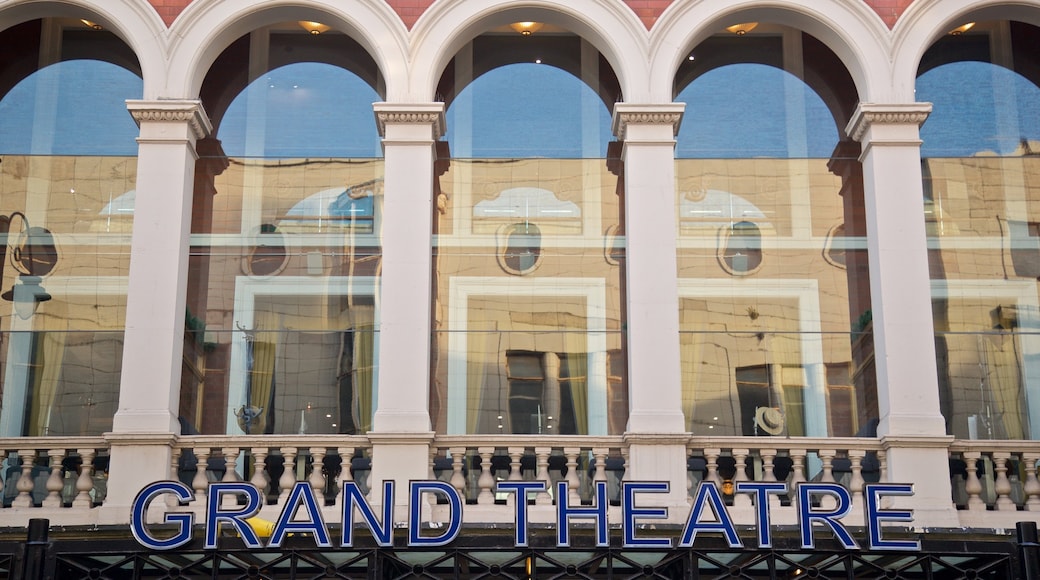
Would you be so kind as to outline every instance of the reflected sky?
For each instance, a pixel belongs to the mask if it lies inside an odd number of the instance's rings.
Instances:
[[[612,140],[609,108],[589,86],[576,76],[548,64],[518,63],[488,71],[462,90],[447,111],[447,136],[454,158],[516,157],[592,158],[605,156],[607,143]],[[228,155],[276,158],[313,157],[366,158],[382,156],[371,103],[381,100],[375,90],[355,74],[326,63],[297,63],[268,72],[235,98],[222,120],[217,135]],[[838,139],[838,129],[822,99],[799,79],[773,66],[737,63],[709,71],[684,89],[675,100],[687,105],[676,148],[677,158],[829,158]],[[142,80],[127,69],[102,61],[74,60],[50,65],[20,82],[0,102],[0,154],[71,155],[136,155],[138,130],[126,109],[125,100],[142,97]],[[917,80],[917,100],[935,105],[921,132],[924,157],[952,157],[985,154],[1015,155],[1024,140],[1040,141],[1040,88],[1013,71],[986,63],[970,61],[947,64],[929,71]]]

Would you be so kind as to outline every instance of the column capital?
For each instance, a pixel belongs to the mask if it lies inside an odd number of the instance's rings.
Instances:
[[[915,102],[902,104],[884,103],[859,103],[845,129],[846,134],[856,141],[862,141],[868,130],[877,125],[912,125],[915,131],[924,123],[932,109],[932,104],[925,102]]]
[[[616,103],[613,110],[612,131],[618,139],[624,141],[630,139],[629,130],[629,125],[647,125],[670,126],[673,138],[678,132],[685,108],[685,103],[642,104]]]
[[[388,124],[420,125],[432,125],[432,136],[434,140],[439,139],[444,133],[446,126],[444,112],[444,103],[439,102],[419,103],[396,103],[379,102],[372,104],[380,136],[386,137],[386,128]]]
[[[187,124],[190,130],[190,137],[196,140],[204,138],[212,134],[213,128],[200,100],[127,100],[126,105],[136,124],[140,127],[146,123],[178,123]]]

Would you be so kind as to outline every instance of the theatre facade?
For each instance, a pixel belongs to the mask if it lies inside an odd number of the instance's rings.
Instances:
[[[0,0],[0,577],[23,578],[615,578],[1040,578],[1040,146],[1040,0],[435,0]]]

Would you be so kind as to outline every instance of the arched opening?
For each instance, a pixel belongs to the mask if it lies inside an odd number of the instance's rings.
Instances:
[[[843,130],[857,102],[855,85],[838,57],[816,38],[789,27],[764,22],[739,25],[718,32],[693,49],[675,75],[676,101],[687,104],[676,147],[679,230],[680,342],[684,411],[688,430],[697,435],[851,436],[865,433],[878,415],[870,323],[870,304],[862,182],[858,144],[842,140]],[[761,421],[765,415],[775,419],[766,430]]]
[[[505,26],[487,31],[464,46],[447,66],[438,85],[439,97],[448,102],[446,139],[440,146],[439,174],[436,178],[434,317],[440,330],[434,335],[431,399],[431,416],[438,433],[620,434],[627,424],[627,386],[625,382],[622,293],[624,247],[621,182],[608,165],[608,151],[614,153],[609,107],[621,96],[617,78],[603,56],[588,41],[563,28],[541,23],[530,36]]]
[[[1040,345],[1033,336],[1040,321],[1037,283],[1040,276],[1040,120],[1040,28],[1016,21],[966,21],[936,41],[925,53],[919,67],[916,90],[918,100],[933,102],[933,112],[921,128],[926,230],[929,237],[929,259],[941,405],[949,433],[963,439],[1035,439],[1040,433],[1040,367],[1037,363]]]
[[[270,434],[337,433],[360,434],[369,430],[376,402],[377,313],[375,294],[381,259],[380,240],[383,174],[380,141],[371,106],[380,98],[381,78],[373,60],[355,41],[330,29],[314,34],[295,21],[259,29],[230,44],[214,63],[201,90],[203,104],[214,120],[215,136],[198,142],[200,157],[196,169],[187,301],[186,362],[181,386],[180,419],[185,433]]]
[[[124,101],[142,97],[142,81],[135,55],[117,36],[72,18],[49,18],[25,22],[0,32],[0,45],[20,48],[0,54],[0,240],[0,394],[0,436],[96,436],[111,430],[119,391],[133,208],[132,200],[117,213],[106,211],[114,201],[135,188],[138,131]]]

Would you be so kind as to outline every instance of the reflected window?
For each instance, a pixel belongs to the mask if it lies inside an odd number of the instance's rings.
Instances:
[[[505,235],[505,246],[502,257],[503,264],[507,272],[515,274],[524,274],[529,272],[537,266],[541,253],[541,232],[536,225],[529,223],[522,223],[507,227]]]
[[[742,275],[747,274],[759,268],[762,264],[761,233],[757,225],[743,220],[731,226],[722,257],[729,272],[735,275]]]

